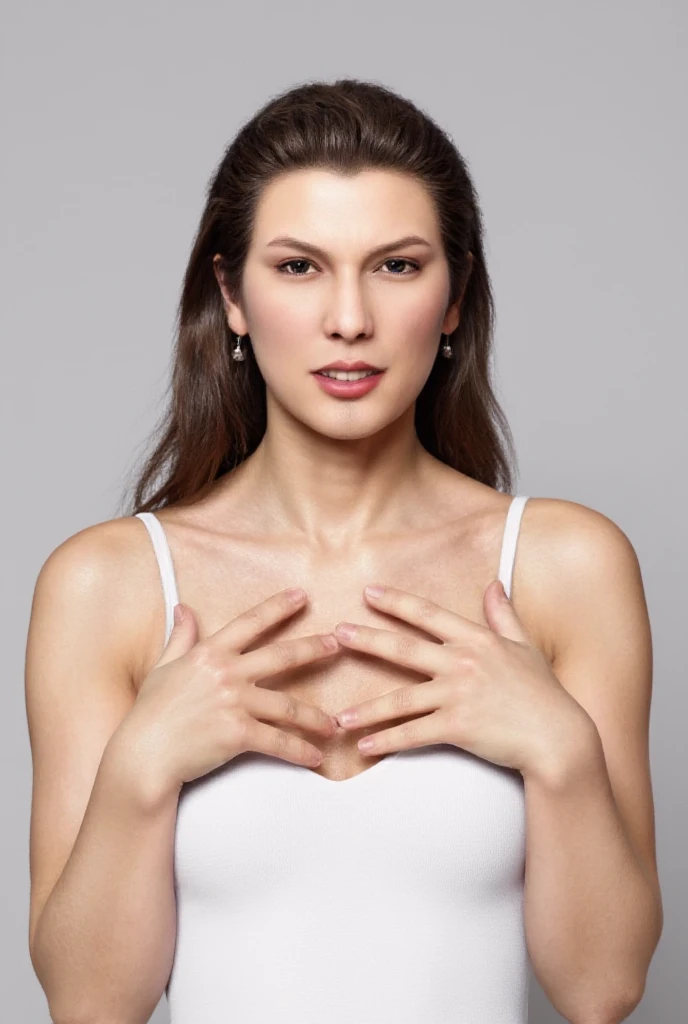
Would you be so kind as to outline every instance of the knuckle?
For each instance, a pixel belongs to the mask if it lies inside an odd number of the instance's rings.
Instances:
[[[396,653],[403,659],[407,659],[412,658],[417,650],[417,639],[405,633],[399,633],[395,641],[396,647]]]
[[[298,717],[298,711],[299,705],[297,700],[290,694],[283,694],[283,716],[287,721],[294,722]]]
[[[273,656],[277,665],[282,669],[288,668],[295,664],[296,654],[292,645],[283,641],[278,641],[273,644]]]
[[[402,714],[412,709],[412,695],[410,687],[402,686],[393,692],[392,697],[392,703],[394,714]]]
[[[225,707],[229,709],[239,709],[243,708],[243,691],[237,684],[236,679],[229,674],[222,680],[222,696]]]
[[[417,614],[420,619],[425,622],[429,622],[433,620],[435,616],[436,606],[431,600],[422,598],[418,605]]]
[[[251,608],[242,613],[241,617],[251,628],[253,630],[260,630],[263,626],[263,616],[259,608]]]
[[[475,653],[469,649],[463,649],[455,653],[454,657],[455,661],[455,666],[462,675],[472,674],[475,670],[477,666],[477,659]]]
[[[194,662],[198,669],[213,676],[217,674],[223,667],[219,659],[217,650],[211,645],[204,641],[201,641],[193,647],[192,656]]]
[[[274,752],[277,756],[281,756],[286,753],[289,742],[289,736],[282,730],[278,729],[274,731],[273,740],[273,748]]]
[[[408,723],[404,723],[400,725],[401,741],[403,746],[413,747],[415,745],[417,736],[415,722],[410,722]]]

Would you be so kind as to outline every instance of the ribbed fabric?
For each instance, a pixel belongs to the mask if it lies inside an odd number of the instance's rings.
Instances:
[[[526,829],[524,786],[520,771],[496,765],[447,743],[393,753],[352,778],[335,783],[302,766],[250,751],[181,788],[175,835],[175,888],[177,903],[177,940],[173,967],[166,991],[172,1024],[527,1024],[529,972],[523,918]],[[162,526],[152,513],[139,513],[153,538],[165,595],[168,638],[177,594],[172,562]],[[510,595],[517,539],[526,496],[514,496],[505,521],[498,575]]]

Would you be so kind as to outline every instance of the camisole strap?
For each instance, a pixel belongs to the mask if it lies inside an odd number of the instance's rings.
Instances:
[[[151,512],[140,512],[135,515],[143,521],[150,535],[155,553],[160,573],[165,603],[166,617],[165,637],[164,646],[168,642],[174,623],[173,611],[175,606],[179,601],[172,558],[166,535],[160,520]]]
[[[516,549],[522,515],[528,497],[523,495],[515,495],[508,508],[504,527],[498,576],[499,580],[503,583],[507,597],[511,598],[511,588]]]

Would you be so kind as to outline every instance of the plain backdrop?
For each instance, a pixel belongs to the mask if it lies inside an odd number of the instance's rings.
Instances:
[[[422,106],[449,132],[470,165],[485,217],[487,254],[497,305],[496,384],[517,442],[520,472],[515,492],[571,500],[601,511],[626,531],[640,559],[653,629],[655,664],[651,749],[665,925],[642,1003],[629,1020],[646,1024],[676,1024],[688,1018],[685,951],[688,946],[686,866],[686,481],[686,315],[688,231],[686,113],[688,5],[667,0],[608,2],[438,2],[256,3],[4,0],[1,10],[2,222],[2,600],[1,829],[0,1004],[8,1021],[41,1024],[50,1017],[28,955],[28,851],[31,769],[23,690],[25,643],[34,581],[49,552],[77,530],[117,516],[126,477],[158,416],[169,373],[174,315],[183,273],[212,171],[237,128],[271,96],[305,80],[359,77],[392,87]],[[532,978],[531,1022],[542,1024],[561,1020]],[[168,1021],[164,998],[151,1020]]]

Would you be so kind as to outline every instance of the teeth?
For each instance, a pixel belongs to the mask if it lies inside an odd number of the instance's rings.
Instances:
[[[351,381],[361,379],[378,372],[374,370],[354,371],[336,371],[327,370],[323,371],[318,371],[323,375],[335,379],[344,381],[348,380]]]

